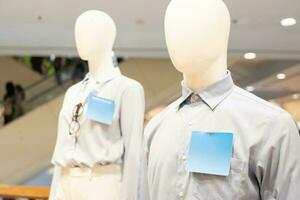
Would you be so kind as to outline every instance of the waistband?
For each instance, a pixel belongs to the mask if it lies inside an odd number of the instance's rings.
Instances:
[[[112,175],[121,175],[121,166],[116,164],[111,164],[107,165],[103,165],[97,166],[91,168],[87,167],[66,167],[62,168],[62,175],[79,176],[93,176]]]

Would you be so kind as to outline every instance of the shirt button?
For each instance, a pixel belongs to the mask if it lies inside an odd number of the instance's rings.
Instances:
[[[192,122],[188,122],[188,125],[191,126],[192,124]]]
[[[184,154],[181,159],[182,159],[184,162],[187,158]]]
[[[183,192],[179,192],[178,195],[181,199],[184,195],[184,193]]]
[[[200,98],[199,95],[195,94],[194,93],[191,97],[191,102],[194,103],[198,101],[199,101]]]

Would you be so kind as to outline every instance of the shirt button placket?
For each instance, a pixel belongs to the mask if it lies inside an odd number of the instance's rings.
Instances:
[[[182,152],[179,152],[178,157],[178,175],[177,191],[177,198],[181,200],[185,199],[184,198],[185,184],[185,178],[184,178],[186,173],[185,166],[187,157],[184,151],[180,151]]]
[[[186,155],[182,155],[181,159],[185,164],[186,159],[187,159]]]
[[[177,158],[178,167],[177,170],[177,177],[176,194],[176,198],[180,200],[183,200],[185,197],[185,193],[187,185],[186,178],[187,174],[186,167],[187,154],[186,153],[186,137],[185,135],[181,135],[182,138],[180,138],[180,150],[178,151]],[[186,132],[187,128],[186,126],[183,126],[183,130],[180,132]],[[192,126],[192,122],[190,121],[188,121],[189,127]]]
[[[179,199],[184,199],[184,192],[179,192],[178,195]]]

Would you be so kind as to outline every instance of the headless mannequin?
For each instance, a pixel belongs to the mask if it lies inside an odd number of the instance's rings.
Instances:
[[[102,75],[114,67],[112,57],[112,50],[113,46],[116,36],[116,27],[114,22],[112,18],[105,13],[100,11],[95,10],[91,10],[85,12],[78,17],[76,22],[75,29],[75,38],[76,42],[77,50],[81,59],[88,61],[89,69],[90,74],[93,79],[97,80],[101,79]]]
[[[221,79],[225,76],[227,69],[227,50],[230,26],[230,15],[228,9],[222,0],[172,0],[166,12],[165,21],[165,33],[168,50],[172,61],[176,69],[183,73],[184,79],[188,87],[193,91],[198,92],[204,89],[208,86]],[[181,28],[178,28],[178,24],[180,24]]]

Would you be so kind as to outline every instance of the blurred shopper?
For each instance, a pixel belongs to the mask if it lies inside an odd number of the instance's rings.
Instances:
[[[32,69],[37,72],[41,74],[42,74],[42,69],[43,59],[45,58],[41,57],[32,57],[30,61],[31,63]]]
[[[4,123],[7,124],[11,122],[14,118],[15,114],[16,96],[15,87],[13,83],[11,82],[7,82],[6,85],[6,94],[5,94],[3,99],[4,101],[4,109],[5,107],[4,116]]]
[[[15,118],[22,116],[24,113],[23,104],[25,100],[25,93],[24,88],[20,85],[16,85],[15,89],[16,95],[15,93],[16,98],[15,113]]]
[[[4,102],[2,101],[0,101],[0,129],[4,124],[4,110],[5,112],[4,106]]]
[[[54,65],[55,73],[55,77],[58,85],[62,85],[62,76],[61,78],[62,70],[62,58],[58,57],[59,58],[55,58]]]

